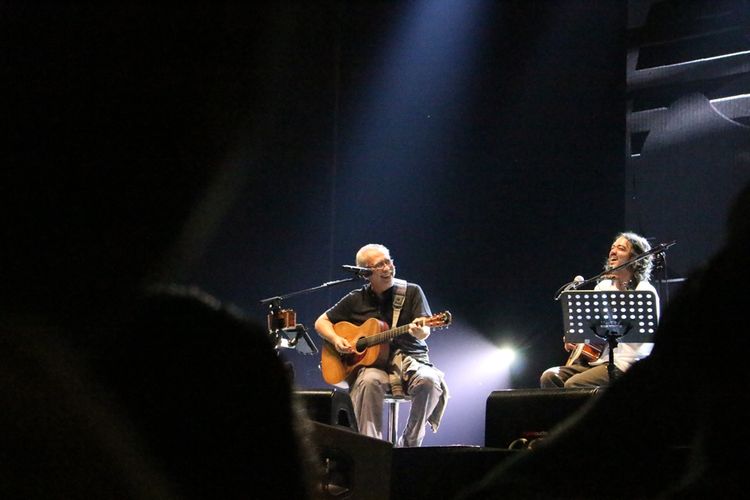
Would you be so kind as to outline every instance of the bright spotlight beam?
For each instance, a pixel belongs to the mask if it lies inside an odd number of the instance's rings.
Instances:
[[[509,347],[504,347],[500,348],[493,348],[483,357],[477,367],[484,373],[495,373],[506,372],[516,358],[516,351]]]

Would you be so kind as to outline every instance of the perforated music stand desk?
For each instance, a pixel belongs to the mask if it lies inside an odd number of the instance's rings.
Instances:
[[[610,368],[614,366],[614,349],[618,342],[639,343],[653,343],[658,321],[656,293],[648,290],[610,291],[582,290],[570,290],[562,293],[560,300],[562,304],[565,338],[568,343],[593,343],[607,341],[610,347]],[[614,370],[610,369],[610,378]]]

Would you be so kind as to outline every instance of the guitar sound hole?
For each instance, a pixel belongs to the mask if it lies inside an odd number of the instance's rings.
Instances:
[[[365,350],[367,346],[366,343],[366,338],[364,337],[360,337],[357,341],[355,345],[355,347],[357,352],[361,352]]]

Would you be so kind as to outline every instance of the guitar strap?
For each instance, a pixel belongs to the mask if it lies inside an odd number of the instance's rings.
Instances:
[[[407,282],[401,279],[394,279],[393,304],[393,309],[392,328],[396,328],[400,313],[401,310],[405,301],[406,288]]]
[[[395,397],[403,397],[405,393],[402,380],[403,372],[402,366],[404,358],[402,353],[398,352],[394,355],[392,355],[388,372],[389,381],[391,386],[391,394]],[[393,309],[392,328],[396,328],[401,310],[404,304],[407,284],[405,280],[394,278],[393,295]]]

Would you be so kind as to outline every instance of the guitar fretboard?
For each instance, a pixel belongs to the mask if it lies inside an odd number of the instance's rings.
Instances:
[[[410,325],[407,324],[393,329],[388,330],[366,337],[366,343],[367,347],[383,343],[396,337],[403,334],[408,333]]]

